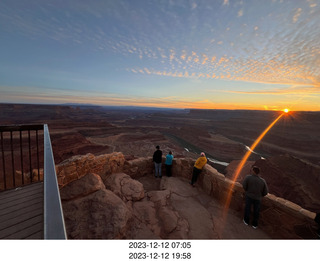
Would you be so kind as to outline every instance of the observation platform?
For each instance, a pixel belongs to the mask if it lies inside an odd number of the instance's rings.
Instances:
[[[43,182],[39,182],[14,189],[8,190],[0,193],[0,239],[44,239],[44,213],[43,209],[44,195]]]
[[[0,170],[0,239],[66,239],[66,234],[63,214],[58,184],[57,181],[49,131],[47,124],[41,125],[22,125],[0,126],[0,143],[1,147]],[[43,135],[43,140],[38,138]]]

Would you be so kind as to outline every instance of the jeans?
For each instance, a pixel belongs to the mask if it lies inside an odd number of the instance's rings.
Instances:
[[[161,163],[154,163],[155,165],[155,177],[159,177],[157,176],[161,177],[162,176],[161,171]]]
[[[258,226],[258,222],[260,209],[260,200],[253,199],[249,197],[246,194],[245,199],[245,204],[244,221],[248,224],[249,224],[251,211],[251,207],[253,204],[253,219],[252,226]]]

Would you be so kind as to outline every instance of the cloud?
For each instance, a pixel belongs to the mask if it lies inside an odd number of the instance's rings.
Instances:
[[[243,94],[247,94],[266,95],[295,95],[302,96],[300,95],[307,96],[307,95],[310,97],[314,95],[319,95],[320,93],[320,88],[319,88],[312,86],[293,86],[289,88],[279,89],[264,90],[248,91],[233,91],[235,90],[230,91],[226,91],[224,92]]]
[[[191,10],[193,10],[197,8],[197,3],[193,2],[191,8]]]
[[[296,9],[295,13],[292,19],[292,22],[295,23],[296,23],[301,15],[302,11],[302,10],[303,9],[299,8],[297,9]]]

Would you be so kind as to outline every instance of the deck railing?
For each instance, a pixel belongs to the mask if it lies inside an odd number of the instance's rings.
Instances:
[[[44,239],[66,239],[66,234],[63,213],[60,196],[56,173],[55,169],[55,165],[53,155],[50,136],[48,127],[45,123],[44,128]]]
[[[48,126],[45,124],[43,125],[22,125],[0,126],[1,161],[0,172],[0,193],[5,190],[12,189],[37,182],[44,182],[44,239],[66,239],[66,233],[57,179],[55,170],[55,166]],[[43,139],[38,138],[43,135]]]
[[[43,157],[40,153],[40,149],[43,148],[43,144],[39,139],[40,132],[43,132],[43,125],[14,125],[10,126],[0,126],[1,152],[2,155],[1,160],[2,165],[0,169],[0,191],[20,187],[25,185],[43,180],[43,167],[41,170],[39,166],[43,165]]]

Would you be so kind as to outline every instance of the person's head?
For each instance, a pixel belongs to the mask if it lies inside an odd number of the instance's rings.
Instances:
[[[172,153],[170,150],[169,152],[170,156]]]
[[[160,149],[160,146],[158,145],[157,144],[156,149]]]
[[[203,152],[202,151],[200,155],[203,157],[205,157],[205,153]]]
[[[260,168],[256,166],[252,166],[252,170],[254,174],[258,175],[260,172]]]

